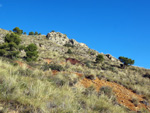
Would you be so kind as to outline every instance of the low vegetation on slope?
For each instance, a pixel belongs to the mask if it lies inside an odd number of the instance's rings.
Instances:
[[[60,74],[56,76],[52,76],[51,74],[46,75],[45,73],[39,70],[34,70],[34,72],[29,71],[26,67],[19,68],[21,67],[17,66],[14,66],[1,60],[0,61],[0,105],[3,112],[17,111],[20,112],[59,112],[65,112],[63,113],[70,112],[75,112],[73,113],[82,112],[96,113],[99,112],[106,112],[117,113],[115,112],[124,113],[125,111],[126,110],[117,104],[114,104],[113,96],[110,98],[103,94],[99,96],[98,97],[94,91],[92,93],[88,94],[84,94],[84,92],[88,92],[86,89],[81,86],[72,86],[72,88],[69,84],[70,80],[76,75],[70,74]]]
[[[149,112],[150,108],[149,101],[150,103],[150,70],[133,66],[131,66],[135,61],[126,57],[120,57],[117,59],[108,54],[99,53],[89,48],[84,49],[84,47],[68,44],[63,45],[59,45],[51,40],[47,39],[45,35],[40,35],[37,33],[30,35],[26,35],[25,32],[22,36],[23,31],[19,29],[17,33],[18,27],[15,31],[15,35],[17,35],[22,39],[19,51],[20,53],[15,58],[11,59],[5,55],[1,55],[0,60],[0,112],[20,112],[57,113],[63,112],[64,113],[97,113],[101,112],[108,113],[127,113],[137,111],[145,112],[145,113]],[[4,39],[7,33],[11,34],[13,32],[0,29],[0,42],[2,45],[5,43]],[[53,34],[61,35],[61,33],[55,34],[53,30]],[[74,40],[70,40],[75,42]]]

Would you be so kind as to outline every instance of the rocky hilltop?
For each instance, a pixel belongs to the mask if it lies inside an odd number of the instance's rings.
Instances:
[[[27,45],[31,43],[32,43],[36,44],[41,52],[46,52],[50,51],[55,52],[59,52],[59,54],[65,54],[68,50],[68,45],[71,50],[72,50],[74,54],[79,54],[81,56],[87,58],[85,59],[90,59],[95,60],[96,55],[97,55],[100,53],[95,50],[89,48],[86,44],[77,42],[75,39],[69,39],[66,34],[65,34],[58,32],[52,31],[54,32],[50,32],[46,35],[34,36],[22,35],[21,37],[23,41],[22,42],[23,45]],[[3,30],[5,29],[0,29],[0,43],[3,43],[4,41],[4,37],[7,33],[11,33],[11,31]],[[99,54],[103,54],[105,59],[107,60],[111,60],[112,61],[121,63],[120,61],[111,55],[109,54],[105,54],[101,53]]]

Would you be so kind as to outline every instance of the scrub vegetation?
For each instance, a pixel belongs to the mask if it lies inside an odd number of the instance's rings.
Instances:
[[[55,44],[52,40],[48,40],[45,35],[40,35],[36,32],[35,34],[31,35],[22,34],[24,30],[18,31],[17,32],[18,28],[13,30],[15,32],[0,29],[0,42],[2,42],[0,45],[0,112],[5,113],[51,113],[120,113],[132,113],[136,112],[149,113],[150,111],[150,70],[134,66],[131,66],[134,64],[134,60],[124,57],[115,58],[110,55],[96,52],[95,50],[84,48],[70,44],[61,45]],[[17,55],[7,56],[14,51],[18,51]],[[125,65],[125,68],[122,68],[122,65]],[[14,40],[14,38],[19,40]]]

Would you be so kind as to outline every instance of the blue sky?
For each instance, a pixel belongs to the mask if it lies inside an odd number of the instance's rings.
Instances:
[[[49,32],[53,30],[67,34],[68,38],[75,39],[79,42],[82,42],[86,44],[91,48],[96,50],[100,52],[107,53],[111,54],[117,58],[120,56],[123,56],[131,58],[135,60],[135,65],[141,67],[150,68],[150,36],[150,0],[0,0],[0,27],[7,30],[11,30],[17,26],[21,29],[28,33],[30,31],[37,31],[43,34],[47,34]]]

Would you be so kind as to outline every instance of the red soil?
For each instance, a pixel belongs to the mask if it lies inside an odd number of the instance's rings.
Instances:
[[[141,109],[142,108],[147,108],[148,110],[148,107],[147,107],[143,104],[139,102],[138,106],[137,107],[130,101],[134,98],[138,99],[138,101],[142,101],[144,100],[141,95],[138,95],[134,93],[130,90],[129,90],[122,86],[118,84],[113,82],[109,82],[104,80],[99,80],[97,77],[95,80],[91,80],[84,78],[85,79],[81,80],[81,84],[87,88],[88,87],[92,85],[94,85],[95,86],[97,91],[99,91],[99,89],[103,86],[108,86],[112,88],[117,98],[118,103],[123,105],[127,107],[128,108],[133,111],[137,111]]]
[[[67,63],[69,61],[72,65],[79,64],[81,64],[83,66],[85,65],[76,59],[72,58],[67,58],[66,61]]]
[[[132,92],[132,91],[118,84],[113,82],[109,82],[104,80],[101,80],[97,78],[94,80],[92,80],[85,78],[81,80],[80,82],[83,86],[87,88],[91,86],[92,85],[94,85],[97,91],[99,91],[99,89],[103,86],[108,86],[112,88],[117,98],[118,103],[123,105],[127,107],[128,108],[133,111],[137,111],[141,109],[142,108],[144,108],[149,109],[150,112],[150,106],[149,107],[145,105],[142,103],[139,102],[144,100],[143,97],[143,96],[137,94]],[[33,68],[32,67],[20,61],[14,61],[17,63],[22,67],[24,65],[25,65],[29,68]],[[130,101],[134,98],[138,99],[139,103],[136,107],[134,104]],[[57,75],[59,72],[60,71],[54,70],[52,70],[53,75]],[[80,63],[75,60],[69,60],[69,59],[66,61],[71,61],[73,64]],[[84,75],[80,73],[72,72],[75,74],[80,77],[81,77]],[[49,60],[45,60],[49,63],[51,62],[50,59]],[[64,73],[66,73],[65,71]]]

